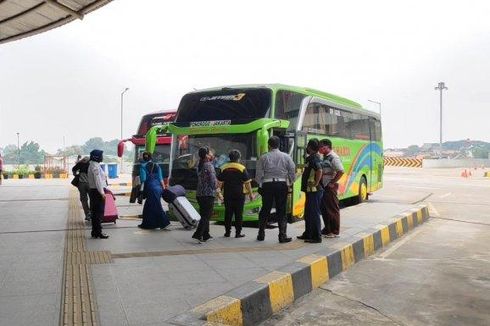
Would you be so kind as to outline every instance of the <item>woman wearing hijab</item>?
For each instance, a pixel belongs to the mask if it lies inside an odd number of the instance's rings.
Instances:
[[[144,182],[144,191],[146,195],[146,200],[143,209],[143,222],[138,227],[145,229],[154,229],[159,228],[163,229],[170,225],[170,222],[166,214],[163,209],[161,201],[162,193],[165,188],[161,169],[158,164],[152,162],[152,158],[150,153],[146,152],[143,155],[143,159],[146,164],[141,164],[140,173],[140,179],[143,184]]]
[[[103,151],[97,149],[90,152],[90,158],[88,172],[89,193],[92,228],[91,234],[92,238],[106,239],[110,237],[106,234],[102,233],[102,229],[101,222],[104,216],[105,200],[106,196],[104,190],[107,185],[106,175],[100,165],[103,160]]]
[[[195,233],[191,236],[200,242],[205,242],[213,237],[209,233],[209,221],[212,215],[217,187],[217,180],[214,167],[211,162],[212,155],[211,155],[208,147],[201,147],[198,152],[199,157],[199,161],[197,169],[198,180],[197,187],[196,196],[199,206],[199,211],[201,218]]]

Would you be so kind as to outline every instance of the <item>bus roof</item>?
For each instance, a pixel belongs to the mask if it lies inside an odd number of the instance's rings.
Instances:
[[[253,84],[235,85],[202,89],[195,91],[189,93],[197,93],[211,91],[216,91],[226,89],[262,88],[268,88],[274,91],[285,90],[297,92],[308,96],[312,96],[319,97],[339,106],[354,110],[358,110],[362,112],[379,118],[379,115],[377,113],[364,109],[359,103],[337,95],[314,89],[305,87],[300,87],[276,83],[274,84]]]

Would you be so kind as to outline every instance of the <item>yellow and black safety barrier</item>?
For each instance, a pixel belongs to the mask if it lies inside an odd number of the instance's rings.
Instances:
[[[334,246],[325,248],[311,255],[299,259],[295,262],[257,279],[249,282],[176,317],[170,323],[174,325],[256,325],[270,317],[275,313],[289,305],[299,298],[310,292],[340,273],[348,269],[357,262],[373,254],[378,249],[385,247],[392,241],[399,238],[417,226],[429,219],[429,212],[427,206],[421,206],[396,217],[387,225],[380,225],[365,234],[354,236],[346,242],[338,243]]]
[[[410,167],[421,168],[422,166],[422,159],[407,158],[393,157],[384,157],[384,164],[385,166],[406,167]]]

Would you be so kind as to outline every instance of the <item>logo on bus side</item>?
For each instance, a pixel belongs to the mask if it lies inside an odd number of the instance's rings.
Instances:
[[[351,149],[349,147],[341,146],[334,146],[334,151],[340,156],[350,156],[351,154]]]
[[[240,94],[232,95],[225,95],[209,96],[205,96],[201,98],[200,97],[200,102],[213,101],[217,100],[232,101],[238,101],[242,100],[245,96],[247,94],[243,93],[238,93]]]

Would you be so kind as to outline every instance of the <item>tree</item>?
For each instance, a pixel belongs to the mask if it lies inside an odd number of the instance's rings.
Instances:
[[[3,155],[5,164],[17,164],[18,162],[18,149],[16,145],[10,144],[3,149]]]
[[[472,154],[474,158],[487,159],[489,158],[489,152],[487,149],[479,147],[472,149]]]
[[[21,147],[20,154],[20,158],[21,164],[39,164],[43,163],[44,159],[45,151],[40,149],[40,145],[35,142],[31,141],[29,142],[25,142]]]
[[[408,147],[406,153],[407,156],[415,156],[419,153],[420,149],[419,146],[415,145],[412,145]]]
[[[83,151],[82,146],[78,145],[67,146],[64,150],[59,148],[56,154],[58,156],[74,156],[87,154],[87,153]]]
[[[93,137],[95,138],[91,138],[87,141],[85,143],[82,147],[83,152],[85,153],[89,153],[93,150],[95,149],[99,149],[103,150],[104,148],[104,142],[102,138],[100,137]]]
[[[18,164],[16,163],[25,164],[39,164],[43,163],[44,159],[45,151],[40,149],[40,145],[38,143],[31,141],[23,143],[20,149],[20,157],[19,155],[19,151],[16,145],[11,144],[6,146],[4,149],[4,159],[6,164]]]

